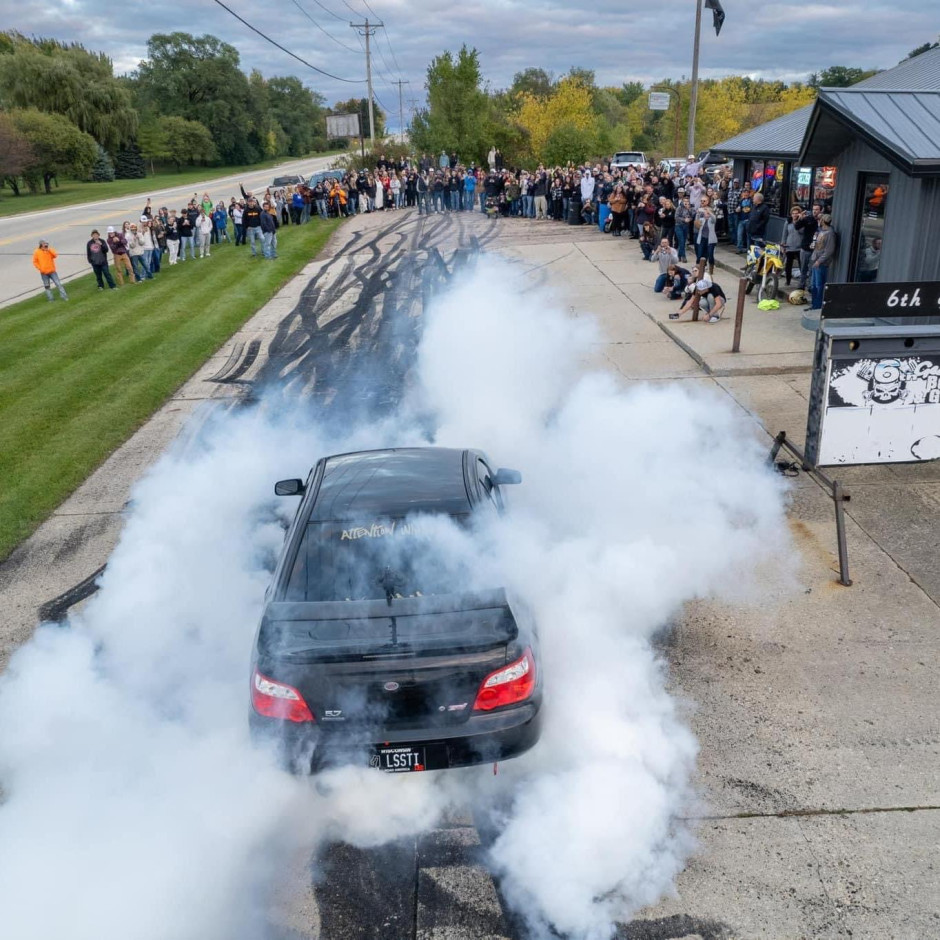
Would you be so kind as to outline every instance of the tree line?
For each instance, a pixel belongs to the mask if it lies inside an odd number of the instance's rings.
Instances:
[[[684,79],[665,78],[648,86],[632,80],[617,86],[598,86],[593,70],[574,67],[560,77],[535,66],[516,73],[510,87],[493,91],[483,76],[478,50],[464,46],[456,53],[447,51],[431,60],[426,77],[427,106],[414,115],[411,130],[412,147],[420,152],[456,151],[464,162],[482,162],[491,146],[500,149],[508,165],[578,163],[622,150],[642,150],[651,158],[683,157],[688,128],[692,83]],[[695,143],[700,151],[814,101],[819,87],[846,87],[874,74],[876,70],[834,65],[801,81],[789,83],[738,76],[700,81],[695,124]],[[647,94],[654,90],[670,94],[669,111],[650,111]],[[911,51],[909,58],[935,47],[933,43]]]
[[[181,32],[151,35],[147,45],[147,56],[130,75],[116,76],[110,59],[79,44],[0,32],[0,180],[18,194],[23,183],[32,191],[47,190],[58,176],[100,180],[142,177],[157,165],[247,165],[278,157],[296,157],[327,149],[325,118],[329,112],[324,97],[293,76],[265,78],[259,71],[243,72],[237,49],[211,35],[195,36]],[[335,104],[335,111],[361,110],[365,102],[355,99]],[[384,127],[384,115],[378,110],[379,127]]]

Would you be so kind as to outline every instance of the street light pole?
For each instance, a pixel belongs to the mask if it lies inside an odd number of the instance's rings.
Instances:
[[[689,154],[695,155],[695,126],[698,92],[698,80],[701,26],[703,6],[703,0],[696,0],[696,12],[691,83],[691,93],[689,113],[688,136],[687,142]]]

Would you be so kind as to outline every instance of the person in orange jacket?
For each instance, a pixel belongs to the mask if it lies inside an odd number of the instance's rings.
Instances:
[[[47,299],[52,302],[55,298],[51,288],[53,284],[57,288],[62,299],[68,300],[67,294],[61,283],[56,270],[55,261],[57,253],[46,240],[40,240],[39,244],[33,255],[33,264],[40,274]]]

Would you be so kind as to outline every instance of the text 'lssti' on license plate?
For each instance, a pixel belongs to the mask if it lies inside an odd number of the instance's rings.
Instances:
[[[375,749],[370,760],[370,765],[383,771],[392,773],[426,771],[425,751],[423,747],[402,746],[400,747],[380,747]]]

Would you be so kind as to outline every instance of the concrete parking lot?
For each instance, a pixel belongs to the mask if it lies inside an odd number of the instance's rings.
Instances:
[[[700,743],[694,823],[699,845],[671,895],[620,928],[620,936],[635,938],[921,938],[940,936],[940,724],[937,710],[940,580],[937,546],[940,467],[928,465],[849,469],[838,475],[851,492],[847,534],[854,586],[838,585],[832,499],[804,474],[793,479],[789,523],[797,574],[794,578],[768,576],[763,596],[727,605],[704,598],[690,605],[662,641],[671,687]],[[545,284],[574,317],[596,317],[602,332],[585,367],[606,369],[625,383],[689,382],[713,389],[747,416],[768,446],[780,429],[801,442],[805,425],[812,337],[799,326],[799,307],[764,313],[748,300],[742,354],[731,354],[731,322],[675,324],[666,315],[676,306],[651,291],[656,265],[644,263],[635,242],[603,235],[594,228],[509,219],[492,222],[475,213],[420,218],[410,212],[356,217],[339,230],[327,251],[277,296],[0,567],[0,662],[31,634],[39,607],[67,591],[104,565],[119,535],[132,482],[179,435],[195,440],[207,409],[232,406],[263,376],[283,375],[307,393],[317,393],[316,377],[340,376],[352,348],[381,333],[383,315],[420,317],[423,267],[438,250],[447,264],[475,243],[515,263],[521,283]],[[272,937],[467,938],[525,936],[488,874],[473,819],[458,818],[419,839],[368,853],[337,845],[316,865],[301,857],[290,890],[272,914]],[[393,282],[409,306],[382,304]],[[719,271],[716,276],[734,302],[734,275]],[[703,476],[702,486],[722,485]]]

